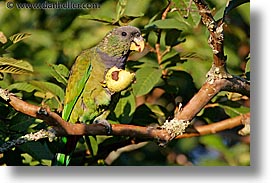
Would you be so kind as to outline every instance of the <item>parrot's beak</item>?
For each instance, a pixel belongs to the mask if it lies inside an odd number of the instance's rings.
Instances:
[[[130,50],[135,51],[142,52],[145,46],[144,41],[142,37],[138,37],[140,38],[134,38],[134,39],[130,46]]]

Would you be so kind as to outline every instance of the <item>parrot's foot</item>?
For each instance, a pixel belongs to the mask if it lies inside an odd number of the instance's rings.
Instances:
[[[37,114],[47,116],[48,114],[47,110],[46,109],[46,108],[41,107],[41,109],[40,107],[37,113]]]
[[[105,129],[106,129],[107,135],[111,135],[112,131],[112,127],[110,123],[105,119],[96,119],[96,121],[95,119],[93,123],[96,124],[100,124],[104,125]]]

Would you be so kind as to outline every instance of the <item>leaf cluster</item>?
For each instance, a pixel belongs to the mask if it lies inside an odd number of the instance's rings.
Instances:
[[[118,25],[131,25],[139,27],[147,43],[144,54],[131,54],[126,68],[136,73],[136,81],[131,87],[121,93],[120,98],[113,112],[108,116],[108,120],[112,123],[130,124],[147,126],[152,125],[162,125],[166,119],[173,118],[175,110],[179,104],[185,105],[194,95],[206,80],[205,76],[212,63],[212,51],[207,42],[208,32],[201,22],[201,18],[194,3],[189,6],[189,0],[172,0],[171,7],[164,19],[163,14],[169,2],[164,0],[158,1],[146,0],[138,1],[128,0],[102,1],[99,9],[83,10],[15,10],[11,11],[4,8],[2,1],[0,7],[4,14],[0,16],[1,31],[0,36],[0,70],[2,78],[0,86],[9,90],[28,102],[43,106],[48,106],[54,111],[61,113],[65,89],[70,69],[76,56],[84,49],[91,47],[97,44],[107,31]],[[88,152],[84,140],[80,141],[72,160],[72,165],[98,165],[111,151],[121,147],[128,148],[116,158],[112,159],[110,164],[117,165],[186,165],[190,164],[201,165],[249,165],[249,145],[244,138],[237,135],[238,128],[218,134],[209,136],[175,140],[162,149],[153,142],[147,143],[136,149],[124,145],[132,139],[125,137],[108,137],[102,136],[90,137],[92,152]],[[249,14],[245,13],[249,10],[249,4],[239,4],[232,1],[226,10],[225,2],[210,0],[209,4],[216,8],[211,11],[217,19],[223,18],[229,23],[225,29],[225,53],[228,57],[227,68],[230,73],[249,79],[250,70],[249,51]],[[54,155],[62,146],[58,140],[51,142],[42,140],[35,142],[29,142],[14,148],[0,155],[0,163],[8,165],[49,165]],[[213,98],[210,104],[203,109],[193,121],[194,126],[212,123],[250,111],[249,101],[246,97],[235,93],[222,92]],[[15,139],[27,133],[33,132],[48,127],[40,120],[34,119],[22,114],[18,113],[0,101],[0,145],[9,140]],[[18,25],[12,24],[16,20]],[[159,50],[155,47],[159,44]],[[9,17],[13,18],[12,22]]]

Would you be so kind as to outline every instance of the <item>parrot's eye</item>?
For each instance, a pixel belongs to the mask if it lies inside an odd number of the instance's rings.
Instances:
[[[123,36],[127,36],[127,33],[126,32],[122,32],[121,35]]]

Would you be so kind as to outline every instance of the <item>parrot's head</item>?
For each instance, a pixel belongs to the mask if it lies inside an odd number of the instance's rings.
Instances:
[[[99,45],[100,45],[100,49],[106,53],[110,56],[115,57],[120,56],[124,56],[129,55],[130,51],[136,51],[140,52],[143,51],[144,47],[144,40],[139,29],[135,27],[131,26],[120,26],[122,27],[115,28],[108,33],[107,34],[104,38]]]

